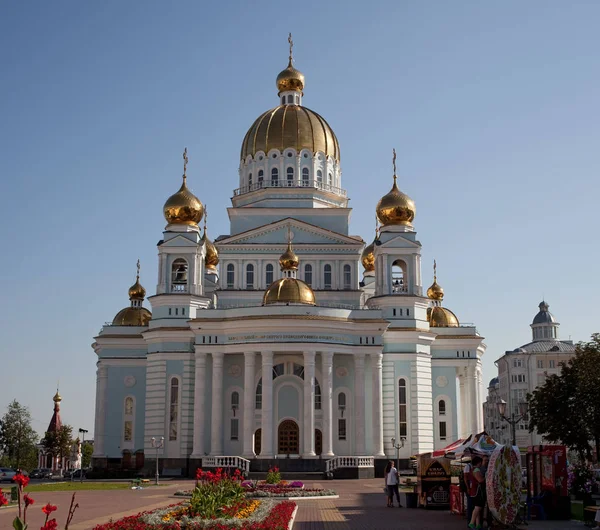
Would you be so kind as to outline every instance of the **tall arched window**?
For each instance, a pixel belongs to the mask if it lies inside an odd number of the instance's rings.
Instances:
[[[324,289],[327,290],[331,290],[332,286],[332,270],[331,265],[327,264],[324,267]]]
[[[134,411],[134,398],[129,396],[125,398],[124,405],[123,442],[133,442],[133,433]]]
[[[315,377],[315,387],[314,392],[315,390],[314,399],[314,409],[317,410],[321,410],[322,406],[322,395],[321,388]]]
[[[272,168],[271,173],[271,185],[276,187],[278,184],[278,169],[276,168]]]
[[[235,391],[231,393],[231,408],[234,416],[237,415],[235,411],[239,410],[240,398],[239,392]]]
[[[258,186],[261,187],[264,179],[264,172],[262,169],[258,171]]]
[[[226,279],[227,287],[228,289],[232,289],[234,288],[235,278],[235,269],[234,265],[230,263],[230,264],[227,265]]]
[[[445,415],[446,413],[446,405],[445,400],[440,400],[438,404],[438,409],[439,415]]]
[[[407,292],[406,277],[406,263],[402,260],[395,260],[392,265],[392,293],[403,293]]]
[[[288,167],[286,171],[287,177],[287,186],[293,186],[294,176],[294,168],[292,167]]]
[[[304,186],[308,186],[310,178],[309,171],[309,169],[305,167],[305,168],[302,169],[302,185]]]
[[[313,273],[312,269],[312,265],[308,264],[306,264],[304,268],[304,279],[305,283],[309,286],[312,286],[312,277]]]
[[[170,385],[170,404],[169,427],[169,440],[174,441],[178,439],[178,427],[179,405],[179,381],[177,377],[172,377]]]
[[[318,183],[322,183],[323,181],[323,175],[321,170],[317,170],[317,181]]]
[[[288,95],[287,97],[287,101],[289,104],[293,103],[293,97],[292,95]]]
[[[133,413],[133,398],[131,397],[127,397],[125,401],[125,415],[132,415]]]
[[[267,264],[265,270],[265,282],[268,287],[274,280],[274,268],[272,264]]]
[[[254,289],[254,265],[249,263],[246,267],[246,289]]]
[[[261,410],[262,408],[262,378],[260,378],[257,385],[255,399],[255,409],[257,410]]]
[[[407,423],[407,395],[406,380],[401,378],[398,383],[398,392],[399,414],[399,437],[406,437],[408,432]]]
[[[331,186],[332,184],[332,173],[329,172],[328,174],[327,181],[328,186]]]
[[[352,286],[352,276],[351,267],[349,264],[345,264],[343,268],[344,280],[344,289],[346,290],[350,290]]]
[[[235,391],[231,393],[231,412],[233,417],[230,420],[230,440],[235,441],[239,440],[239,420],[236,416],[240,403],[240,397],[239,392]]]
[[[251,190],[252,186],[252,173],[249,173],[248,180],[248,186]]]
[[[338,440],[343,441],[347,439],[347,432],[346,418],[344,418],[344,414],[346,410],[346,395],[343,391],[338,394],[338,409],[339,413],[338,422]]]
[[[188,264],[186,260],[182,258],[177,258],[173,263],[171,268],[172,272],[172,292],[187,292],[188,276]]]

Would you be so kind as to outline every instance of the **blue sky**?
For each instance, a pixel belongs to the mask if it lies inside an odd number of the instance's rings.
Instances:
[[[294,32],[296,66],[306,75],[304,104],[323,115],[336,132],[342,149],[343,184],[352,200],[351,232],[372,239],[376,201],[391,188],[391,147],[398,149],[399,186],[417,202],[415,225],[423,248],[424,277],[431,281],[430,263],[437,258],[439,283],[446,289],[445,304],[465,322],[475,322],[488,347],[483,366],[486,381],[495,375],[494,361],[505,351],[530,341],[530,324],[543,295],[560,322],[562,339],[584,340],[599,329],[596,304],[600,290],[595,274],[599,255],[596,232],[600,134],[598,38],[599,2],[533,0],[497,2],[440,1],[338,2],[305,1],[300,4],[272,2],[4,2],[0,8],[0,117],[0,189],[6,221],[0,265],[1,299],[0,309],[1,409],[14,398],[31,407],[37,431],[44,432],[52,412],[52,396],[60,378],[64,421],[92,431],[95,394],[95,355],[90,345],[103,323],[128,304],[127,289],[135,278],[135,260],[142,261],[142,283],[154,293],[157,271],[157,243],[164,227],[162,203],[180,184],[182,149],[189,148],[189,185],[209,208],[211,236],[228,232],[227,208],[238,179],[239,148],[245,132],[259,114],[277,104],[275,77],[286,65],[288,31]]]

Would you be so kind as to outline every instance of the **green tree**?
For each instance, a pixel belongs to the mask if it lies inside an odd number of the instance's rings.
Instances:
[[[45,449],[52,454],[52,455],[61,459],[70,455],[73,442],[72,431],[72,427],[68,425],[63,425],[57,431],[47,432],[41,442]]]
[[[89,468],[91,463],[91,460],[93,452],[93,446],[86,442],[82,444],[82,468],[85,469]]]
[[[529,395],[530,432],[534,430],[552,442],[565,444],[578,453],[582,458],[591,459],[592,449],[595,448],[597,457],[600,453],[600,401],[597,397],[600,389],[600,334],[594,334],[590,342],[578,344],[574,358],[562,365],[560,375],[553,375],[547,378],[546,382]]]
[[[4,462],[11,467],[29,469],[36,466],[37,461],[37,455],[36,444],[39,438],[37,434],[31,425],[31,417],[28,407],[21,405],[18,401],[14,400],[9,405],[6,412],[0,421],[0,450],[2,453]]]

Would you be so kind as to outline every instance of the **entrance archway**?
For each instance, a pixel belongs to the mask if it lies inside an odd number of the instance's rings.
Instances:
[[[285,420],[280,423],[278,430],[278,454],[299,454],[299,428],[297,423],[292,420]]]

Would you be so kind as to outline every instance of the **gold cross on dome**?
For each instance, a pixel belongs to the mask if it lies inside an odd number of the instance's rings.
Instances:
[[[187,154],[187,146],[184,150],[183,154],[184,166],[183,178],[186,179],[187,175],[186,177],[187,165],[189,160]]]
[[[436,261],[434,258],[434,267],[433,265],[434,273],[434,281],[436,281],[437,266]]]
[[[207,208],[205,205],[204,212],[204,230],[206,234],[207,226],[207,216],[208,216],[207,212]]]
[[[140,271],[140,261],[138,258],[137,263],[137,278],[139,281]]]
[[[289,49],[289,58],[290,64],[292,63],[293,59],[293,41],[291,32],[290,32],[288,37]]]
[[[393,168],[394,178],[396,175],[396,169],[397,171],[396,164],[396,151],[394,147],[393,152]]]

